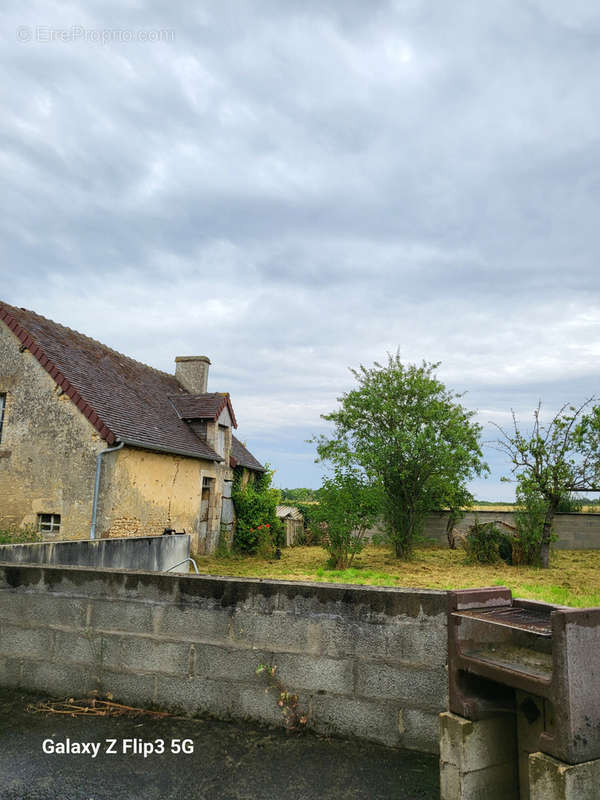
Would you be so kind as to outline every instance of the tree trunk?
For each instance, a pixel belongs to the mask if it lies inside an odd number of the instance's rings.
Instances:
[[[545,569],[549,569],[550,549],[553,519],[556,512],[557,503],[552,501],[546,513],[544,520],[542,536],[540,547],[540,566]]]
[[[413,518],[411,517],[404,530],[397,532],[394,543],[395,549],[395,554],[398,559],[406,560],[408,559],[412,549],[412,542],[415,522]]]
[[[453,550],[456,549],[456,544],[452,533],[455,524],[459,516],[451,509],[449,512],[449,514],[446,525],[446,534],[448,542],[449,549]]]

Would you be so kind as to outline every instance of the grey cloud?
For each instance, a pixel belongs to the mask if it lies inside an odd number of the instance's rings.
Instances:
[[[598,261],[600,33],[600,15],[595,1],[506,0],[486,5],[470,0],[449,4],[426,0],[310,2],[228,2],[198,6],[161,2],[52,5],[42,0],[26,7],[13,3],[3,7],[3,112],[0,122],[2,297],[74,326],[129,354],[168,370],[178,352],[206,352],[212,357],[212,388],[231,390],[244,437],[260,457],[272,462],[287,485],[318,482],[319,471],[305,442],[353,379],[346,368],[379,359],[399,347],[407,360],[442,360],[441,376],[487,419],[503,419],[510,406],[526,411],[542,396],[549,406],[594,393],[598,380],[599,336]],[[19,25],[141,30],[173,29],[175,39],[158,43],[17,42]],[[505,469],[493,455],[494,476],[476,491],[506,497],[497,477]]]

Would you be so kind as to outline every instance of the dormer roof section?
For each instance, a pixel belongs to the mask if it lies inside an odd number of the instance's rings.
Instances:
[[[169,398],[180,420],[203,420],[217,422],[226,408],[233,427],[237,429],[237,423],[228,393],[206,393],[197,395],[173,395]]]

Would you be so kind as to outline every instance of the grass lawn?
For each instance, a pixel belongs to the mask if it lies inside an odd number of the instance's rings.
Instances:
[[[211,556],[197,556],[198,569],[204,574],[352,584],[444,589],[467,588],[503,585],[512,589],[514,596],[579,607],[600,606],[600,551],[555,551],[549,570],[526,567],[514,567],[503,564],[489,566],[464,564],[464,551],[433,548],[416,549],[414,559],[407,563],[396,560],[386,548],[369,546],[355,559],[353,568],[342,571],[326,570],[327,552],[319,547],[299,547],[283,549],[280,561],[267,561],[252,557],[238,557],[218,558]]]

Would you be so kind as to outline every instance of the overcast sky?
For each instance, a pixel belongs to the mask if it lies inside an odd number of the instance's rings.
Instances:
[[[506,422],[512,406],[526,420],[541,396],[548,409],[599,392],[600,353],[600,4],[595,0],[396,0],[328,0],[182,3],[117,0],[2,4],[0,152],[1,298],[71,326],[155,367],[173,372],[175,355],[206,354],[212,359],[209,390],[231,392],[240,434],[258,458],[274,465],[278,486],[319,485],[321,470],[306,439],[324,429],[320,417],[353,382],[348,366],[368,365],[399,348],[404,361],[441,361],[440,376],[476,410],[490,440],[488,421]],[[472,486],[479,499],[510,499],[512,489],[498,480],[507,468],[493,450],[486,450],[493,476]]]

